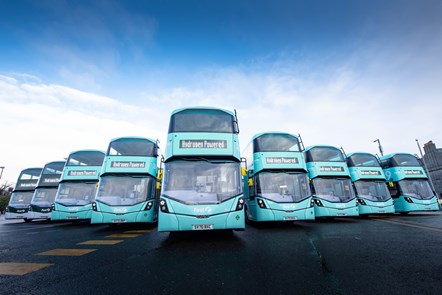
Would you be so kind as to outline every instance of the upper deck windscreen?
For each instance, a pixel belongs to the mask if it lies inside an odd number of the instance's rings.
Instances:
[[[344,162],[344,159],[342,154],[340,150],[336,148],[332,147],[314,147],[307,151],[306,152],[306,161],[309,162]]]
[[[209,109],[189,109],[178,112],[172,115],[169,127],[169,133],[180,132],[204,132],[227,133],[238,133],[237,126],[233,116],[230,114],[221,110]]]
[[[22,171],[19,177],[19,181],[24,180],[38,180],[40,176],[42,169],[40,168],[37,168],[33,169],[27,169]]]
[[[294,136],[289,134],[264,134],[254,139],[253,145],[254,149],[254,152],[300,152],[300,147],[298,139]]]
[[[101,166],[103,162],[105,156],[103,152],[95,151],[79,151],[81,152],[71,153],[67,162],[67,166]]]
[[[134,138],[121,138],[123,139],[118,139],[111,142],[107,151],[107,155],[112,156],[144,156],[142,157],[156,156],[156,144],[153,142],[146,139]]]
[[[399,154],[392,157],[392,164],[395,166],[416,166],[420,167],[421,166],[419,162],[415,156],[406,154]]]
[[[47,164],[44,168],[42,175],[51,174],[62,174],[64,166],[65,166],[65,162],[52,162],[54,163]]]
[[[379,163],[376,157],[370,154],[354,154],[348,158],[347,159],[347,163],[348,167],[380,167]]]

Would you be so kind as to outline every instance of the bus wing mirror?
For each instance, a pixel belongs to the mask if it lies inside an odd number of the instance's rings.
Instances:
[[[248,179],[248,186],[251,187],[253,186],[253,179]]]
[[[388,182],[389,187],[394,187],[394,183],[390,181],[389,184]]]
[[[161,181],[163,178],[163,171],[161,168],[157,173],[157,179]]]
[[[243,177],[247,176],[247,169],[243,167],[241,167],[241,173]]]

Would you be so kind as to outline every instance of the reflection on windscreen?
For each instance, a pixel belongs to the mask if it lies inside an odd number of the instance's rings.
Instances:
[[[165,167],[165,174],[163,188],[163,194],[169,197],[187,204],[216,204],[236,196],[242,193],[242,187],[240,177],[240,164],[236,162],[228,163],[212,163],[204,161],[185,161],[179,162],[167,163]]]
[[[70,205],[84,205],[89,204],[92,202],[95,195],[96,187],[96,183],[78,183],[80,182],[72,183],[67,182],[59,184],[58,193],[55,200],[58,203],[69,206]]]
[[[426,199],[431,199],[434,195],[428,181],[426,180],[403,180],[398,182],[403,195],[412,197],[425,200]]]
[[[206,110],[198,109],[192,110],[185,110],[177,113],[172,116],[169,129],[169,133],[176,132],[209,132],[234,133],[233,116],[223,111],[217,110]]]
[[[40,189],[36,189],[34,196],[32,200],[32,204],[38,204],[36,205],[42,204],[49,205],[53,203],[55,199],[57,191],[57,188],[42,188]]]
[[[306,174],[304,173],[293,174],[289,173],[275,173],[263,172],[265,173],[260,173],[256,179],[256,189],[258,195],[276,202],[298,202],[307,198],[311,195]]]
[[[317,178],[312,180],[313,186],[315,190],[316,197],[332,202],[346,202],[350,200],[355,198],[355,196],[350,179],[333,179],[321,178]]]
[[[96,200],[110,205],[119,206],[127,206],[132,205],[146,201],[148,197],[153,199],[154,195],[154,191],[155,179],[148,176],[142,177],[120,176],[105,176],[100,179]]]
[[[12,192],[11,198],[9,204],[12,205],[19,205],[23,204],[24,205],[29,205],[33,196],[34,192],[14,192],[13,194]]]
[[[356,182],[355,183],[355,187],[359,198],[368,199],[366,200],[375,201],[382,201],[382,202],[390,199],[391,197],[386,184],[384,181],[358,181]]]

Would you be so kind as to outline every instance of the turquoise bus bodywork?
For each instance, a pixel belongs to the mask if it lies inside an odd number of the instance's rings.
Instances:
[[[65,161],[54,161],[46,164],[42,170],[39,180],[34,192],[29,208],[27,215],[27,220],[38,219],[44,219],[51,220],[52,205],[55,199],[57,192],[60,179],[62,175],[65,164]]]
[[[280,132],[268,132],[266,133],[260,133],[254,136],[251,141],[243,152],[247,159],[247,168],[248,172],[244,179],[245,216],[247,220],[259,222],[264,221],[283,221],[306,220],[315,220],[312,196],[308,182],[306,163],[304,157],[298,137],[291,134]]]
[[[176,110],[172,112],[169,129],[165,155],[164,177],[162,187],[158,224],[158,231],[179,231],[228,229],[243,230],[245,226],[244,218],[242,185],[241,178],[241,165],[236,114],[225,110],[208,107],[194,107]]]
[[[153,223],[157,221],[157,216],[159,184],[157,180],[158,165],[158,142],[151,139],[139,137],[124,137],[111,140],[103,164],[100,176],[98,188],[95,200],[92,204],[91,224],[104,223],[108,224],[125,223]]]
[[[394,198],[395,211],[404,214],[414,211],[435,211],[439,210],[439,207],[436,195],[430,186],[427,175],[416,157],[410,154],[404,153],[397,153],[384,156],[380,158],[380,162],[386,177],[391,196]]]
[[[346,156],[346,161],[358,200],[359,215],[395,213],[394,205],[386,184],[385,181],[385,176],[377,158],[373,155],[368,153],[351,153]]]
[[[313,194],[315,217],[359,216],[359,211],[355,194],[353,190],[347,165],[341,151],[336,147],[325,145],[316,145],[305,148],[305,154],[306,164],[309,175],[311,187]]]
[[[41,174],[42,168],[28,168],[23,170],[22,170],[19,176],[15,187],[10,198],[5,214],[5,219],[23,219],[28,222],[27,215],[32,198],[40,176]]]
[[[63,174],[59,184],[58,191],[52,209],[51,220],[68,220],[73,221],[90,220],[92,213],[92,205],[95,195],[99,177],[105,154],[104,152],[96,150],[81,150],[70,153],[69,157],[63,170]]]

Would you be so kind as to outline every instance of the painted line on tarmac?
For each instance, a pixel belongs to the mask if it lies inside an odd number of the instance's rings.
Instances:
[[[131,230],[123,232],[126,234],[135,233],[144,233],[151,232],[154,230]]]
[[[55,225],[39,226],[37,224],[37,228],[34,226],[23,228],[16,229],[12,230],[0,231],[0,235],[2,233],[7,233],[20,231],[33,230],[46,228],[51,227],[57,226]]]
[[[105,237],[107,238],[134,238],[140,236],[140,234],[113,234],[111,235]]]
[[[375,218],[372,219],[374,220],[394,224],[406,226],[423,229],[431,230],[439,232],[442,232],[442,229],[440,228],[433,227],[421,225],[419,224],[401,221],[394,220],[390,220]]]
[[[53,249],[55,250],[51,250],[44,252],[36,254],[34,255],[45,256],[81,256],[92,252],[98,250],[96,249]]]
[[[88,240],[90,241],[80,242],[82,243],[77,243],[77,245],[114,245],[122,242],[125,240]]]
[[[54,264],[38,263],[0,263],[0,275],[17,275],[21,276],[42,269],[53,265]]]

